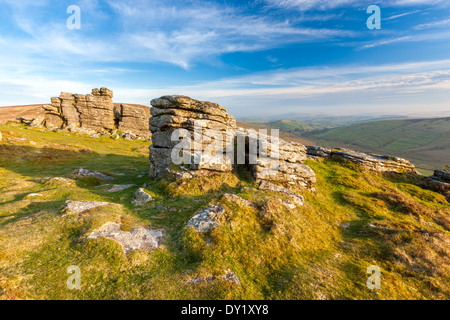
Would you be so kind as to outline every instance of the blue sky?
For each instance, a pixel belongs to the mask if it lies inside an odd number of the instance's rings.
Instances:
[[[0,106],[47,102],[62,91],[88,93],[92,88],[105,86],[115,90],[115,101],[146,104],[153,98],[166,94],[182,94],[219,103],[236,116],[269,116],[287,113],[380,114],[450,115],[450,0],[393,0],[389,1],[319,0],[185,1],[173,0],[82,0],[78,1],[24,0],[0,0]],[[69,5],[78,5],[81,10],[81,30],[69,30],[66,25]],[[366,11],[371,4],[381,7],[381,30],[369,30],[365,24],[370,15]]]

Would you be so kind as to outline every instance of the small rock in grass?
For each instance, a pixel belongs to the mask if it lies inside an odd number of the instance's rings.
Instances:
[[[87,211],[98,207],[107,205],[112,203],[105,202],[101,202],[89,201],[85,202],[79,201],[72,201],[68,200],[65,204],[65,208],[66,208],[77,214],[81,214]]]
[[[111,193],[120,192],[129,188],[136,186],[135,184],[128,184],[126,185],[113,185],[113,187],[107,190],[106,191],[106,192]]]
[[[224,213],[225,213],[225,209],[220,206],[212,206],[197,214],[189,220],[186,226],[188,227],[193,226],[197,232],[205,233],[210,231],[217,226],[216,218]]]
[[[87,176],[94,177],[98,178],[102,180],[113,180],[114,178],[114,177],[98,172],[94,171],[90,171],[86,169],[81,168],[77,170],[77,175],[82,176]]]
[[[153,200],[153,198],[142,188],[141,188],[137,190],[133,197],[132,204],[137,206],[141,206]]]

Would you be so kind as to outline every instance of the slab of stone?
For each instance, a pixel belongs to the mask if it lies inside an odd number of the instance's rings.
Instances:
[[[107,202],[103,202],[87,201],[86,202],[80,201],[75,201],[67,200],[64,207],[77,214],[82,214],[90,210],[103,206],[111,204],[112,203]]]
[[[77,175],[82,176],[88,176],[98,178],[102,180],[114,180],[114,177],[107,175],[104,174],[99,172],[87,170],[87,169],[80,168],[77,172]]]
[[[120,192],[122,191],[130,188],[136,186],[135,184],[127,184],[125,185],[113,185],[110,189],[106,190],[106,192],[111,193]]]
[[[131,251],[139,249],[144,250],[154,250],[160,247],[160,241],[163,236],[163,230],[154,230],[141,227],[136,228],[130,231],[122,231],[120,224],[109,222],[102,226],[101,228],[90,233],[86,239],[94,239],[103,237],[114,240],[122,246],[123,250],[127,253]]]

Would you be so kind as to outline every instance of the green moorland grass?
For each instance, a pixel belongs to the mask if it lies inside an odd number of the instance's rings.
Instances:
[[[254,189],[257,185],[244,167],[231,174],[194,178],[185,182],[152,181],[147,177],[137,178],[147,168],[148,142],[117,140],[104,137],[98,139],[61,132],[48,132],[8,126],[0,126],[3,136],[0,146],[0,299],[450,299],[450,205],[442,195],[419,188],[416,184],[423,178],[411,176],[383,175],[365,171],[350,163],[331,160],[308,163],[317,174],[316,192],[304,191],[305,205],[292,210],[280,204],[281,195]],[[124,231],[140,226],[163,229],[165,235],[161,247],[153,252],[138,250],[125,254],[118,243],[105,238],[85,240],[88,234],[107,222],[120,222]],[[131,198],[137,187],[117,193],[107,193],[101,181],[93,179],[79,179],[71,173],[79,167],[115,175],[114,184],[146,184],[145,188],[156,200],[139,208],[131,206]],[[198,234],[191,228],[185,229],[186,222],[199,211],[213,204],[220,204],[226,209],[218,227],[208,234]],[[115,204],[91,210],[80,216],[62,210],[65,200],[106,201]],[[369,290],[366,285],[367,268],[374,264],[381,268],[381,290]],[[81,290],[69,290],[65,284],[69,276],[66,269],[73,264],[81,268]],[[189,279],[223,275],[230,269],[239,277],[241,284],[220,280],[191,283]],[[45,177],[67,177],[75,182],[70,186],[49,184]],[[224,197],[224,193],[234,193],[251,202],[252,206]],[[12,139],[25,137],[32,141]]]

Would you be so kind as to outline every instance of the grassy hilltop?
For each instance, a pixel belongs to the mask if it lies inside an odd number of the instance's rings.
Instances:
[[[0,299],[450,299],[450,205],[442,195],[415,186],[422,178],[368,172],[351,163],[332,160],[306,163],[317,173],[316,192],[304,192],[305,206],[290,210],[277,201],[280,195],[253,189],[258,187],[244,167],[233,173],[209,178],[195,178],[181,183],[164,180],[152,181],[146,176],[138,178],[148,167],[148,142],[116,140],[105,137],[95,138],[60,132],[56,133],[3,125],[0,129],[4,137],[0,145]],[[165,235],[162,247],[154,251],[137,250],[126,254],[116,242],[104,238],[84,240],[87,235],[108,221],[121,223],[124,231],[140,226],[164,229]],[[187,221],[200,210],[212,204],[221,204],[226,210],[220,225],[207,236],[185,228]],[[134,184],[138,186],[118,193],[107,193],[102,182],[94,178],[75,178],[71,173],[80,167],[116,176],[114,184]],[[61,210],[66,200],[104,201],[116,204],[94,209],[80,216]],[[381,290],[370,290],[366,287],[367,267],[378,265],[382,271]],[[66,286],[67,268],[72,265],[80,266],[82,290],[69,290]],[[136,189],[146,183],[145,190],[156,200],[142,207],[131,206],[131,198]],[[221,280],[190,283],[189,279],[223,275],[228,268],[238,275],[241,285]],[[62,177],[74,179],[73,185],[67,187],[48,183],[45,177]],[[252,202],[253,206],[227,200],[223,193],[234,193]]]

